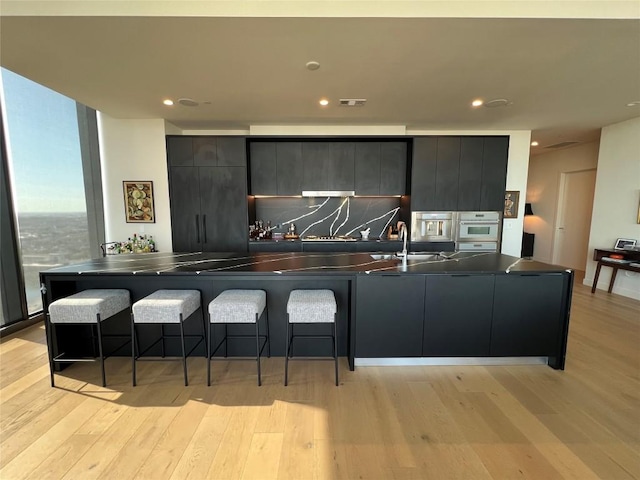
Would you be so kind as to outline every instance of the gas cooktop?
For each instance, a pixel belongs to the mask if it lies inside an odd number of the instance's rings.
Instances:
[[[320,236],[310,235],[301,238],[302,241],[356,241],[356,238],[347,235],[331,236]]]

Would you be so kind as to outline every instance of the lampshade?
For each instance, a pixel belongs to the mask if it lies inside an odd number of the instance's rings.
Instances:
[[[534,215],[533,211],[532,210],[532,204],[530,203],[525,203],[525,209],[524,214],[525,216]]]

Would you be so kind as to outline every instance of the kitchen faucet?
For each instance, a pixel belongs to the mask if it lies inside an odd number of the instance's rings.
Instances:
[[[406,223],[401,221],[399,223],[398,221],[399,229],[399,238],[403,240],[403,247],[402,252],[397,255],[400,256],[406,259],[407,255],[407,230]]]

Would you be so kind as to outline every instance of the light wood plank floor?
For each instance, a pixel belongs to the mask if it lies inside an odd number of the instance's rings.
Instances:
[[[50,389],[43,327],[35,326],[5,339],[0,346],[0,479],[24,479],[316,479],[640,479],[640,302],[599,291],[592,296],[587,286],[575,286],[566,371],[555,371],[545,366],[447,367],[362,367],[351,373],[343,360],[340,387],[334,387],[331,362],[296,362],[291,365],[290,387],[283,387],[283,358],[265,359],[263,387],[256,387],[254,362],[213,363],[214,386],[205,387],[205,359],[190,359],[191,387],[183,387],[180,363],[142,362],[138,388],[130,387],[130,365],[126,357],[107,360],[109,388],[100,388],[97,364],[74,365],[56,378],[61,388]]]

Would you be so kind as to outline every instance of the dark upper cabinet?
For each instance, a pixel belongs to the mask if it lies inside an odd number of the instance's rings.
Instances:
[[[425,276],[419,275],[383,275],[358,276],[356,286],[356,357],[365,358],[406,357],[421,357],[422,350],[425,284]]]
[[[484,139],[481,137],[462,137],[461,142],[458,184],[458,193],[457,210],[462,211],[477,211],[481,202],[481,185],[483,162],[483,157]]]
[[[329,142],[328,171],[328,181],[327,188],[330,190],[343,190],[353,191],[355,183],[355,169],[354,165],[355,159],[355,144],[352,142]]]
[[[380,188],[380,142],[354,142],[355,150],[355,192],[359,195],[378,195]]]
[[[460,211],[503,211],[508,155],[508,137],[417,137],[414,139],[411,183],[411,210]]]
[[[565,277],[562,273],[552,274],[512,274],[497,276],[495,281],[494,308],[491,339],[491,356],[552,356],[557,353],[560,342],[560,326],[562,325],[563,297],[566,291]]]
[[[246,166],[246,137],[223,137],[201,136],[167,136],[167,155],[169,166]]]
[[[508,157],[509,137],[485,137],[484,141],[481,195],[479,210],[484,211],[503,211],[505,194]]]
[[[426,277],[425,318],[423,341],[423,356],[489,356],[490,349],[494,288],[494,275],[430,275]]]
[[[329,143],[325,142],[302,142],[303,176],[302,190],[329,190]]]
[[[407,142],[355,142],[355,194],[360,195],[406,195],[407,149]]]
[[[277,195],[277,177],[276,142],[252,142],[250,145],[250,180],[251,186],[250,191],[252,194],[267,195]]]
[[[407,144],[404,142],[382,142],[380,145],[380,195],[402,195],[406,194],[407,159]]]
[[[437,161],[436,184],[436,192],[433,210],[450,210],[454,211],[458,209],[458,183],[459,171],[460,149],[461,141],[460,137],[439,137],[437,145]]]
[[[300,195],[302,188],[303,174],[302,151],[302,146],[301,142],[278,142],[276,145],[276,163],[277,195]]]
[[[437,151],[437,137],[418,137],[414,139],[411,184],[411,210],[417,211],[434,210],[436,194]]]

